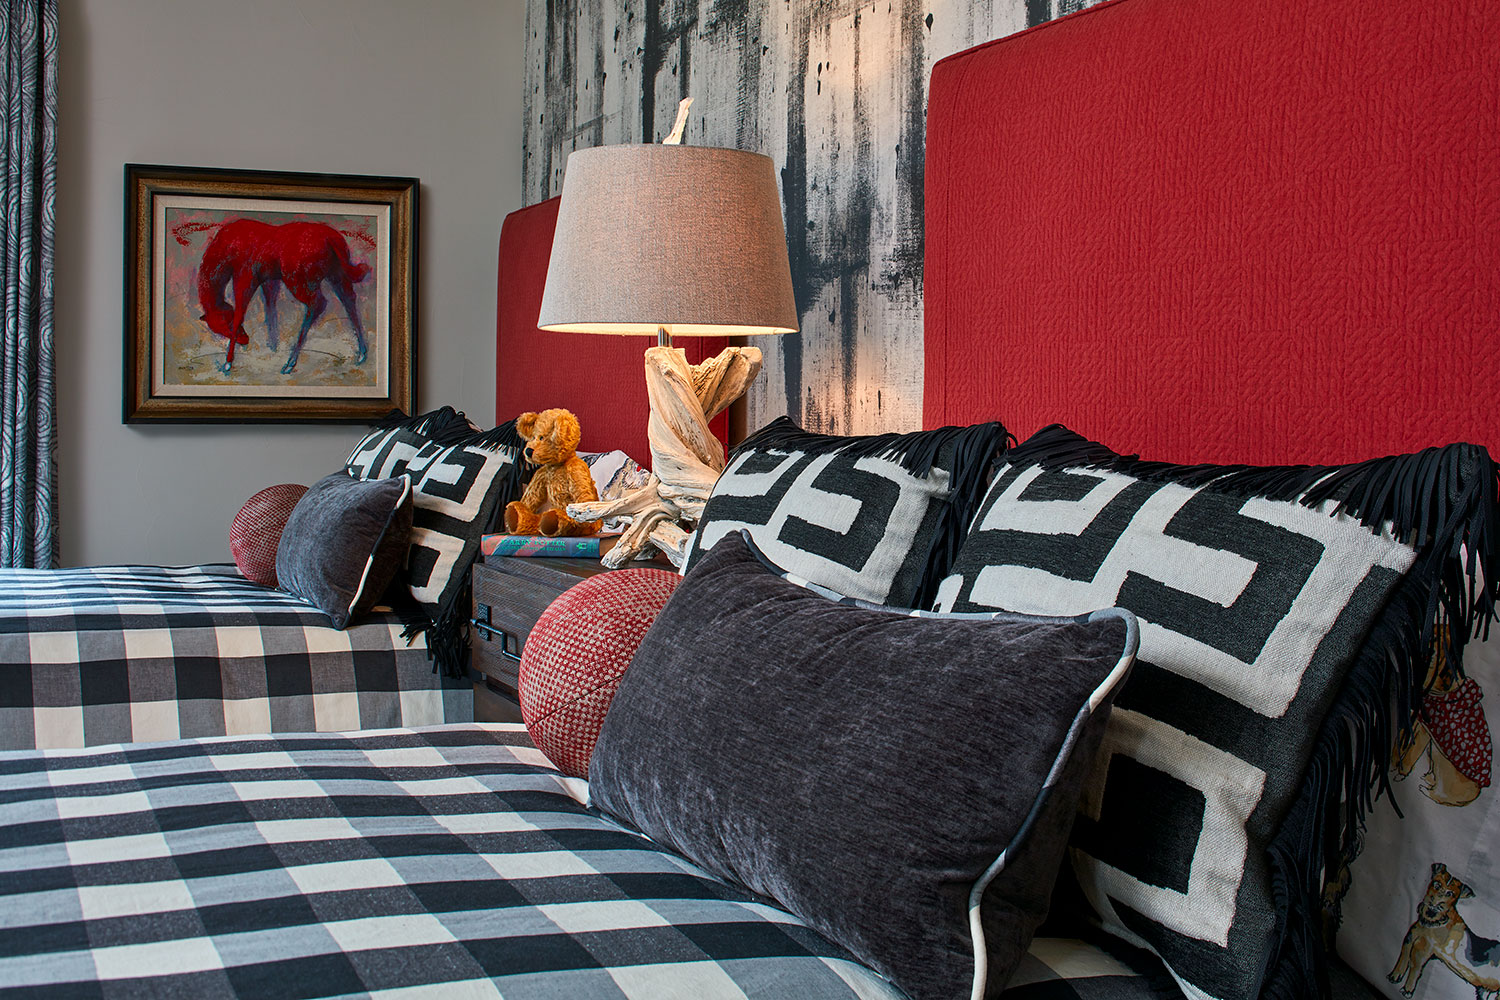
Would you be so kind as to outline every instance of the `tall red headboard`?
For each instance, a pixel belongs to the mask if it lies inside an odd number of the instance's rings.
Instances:
[[[1463,439],[1500,449],[1500,5],[1478,0],[1420,6],[1352,0],[1117,0],[941,61],[931,75],[926,164],[925,423],[929,426],[999,417],[1020,436],[1057,421],[1119,449],[1170,461],[1327,462],[1351,460]]]
[[[554,198],[509,214],[503,222],[499,245],[496,360],[496,418],[499,423],[526,412],[564,406],[578,417],[583,430],[582,449],[592,451],[623,450],[644,465],[650,463],[646,432],[648,412],[643,355],[650,338],[549,333],[536,328],[560,199]],[[723,350],[728,341],[710,338],[682,338],[678,343],[695,364]],[[722,414],[710,425],[722,441],[727,437],[727,414]]]

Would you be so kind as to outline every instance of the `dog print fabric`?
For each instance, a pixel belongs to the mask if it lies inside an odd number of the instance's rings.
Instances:
[[[1465,779],[1471,791],[1465,793],[1465,797],[1472,799],[1483,788],[1489,786],[1493,746],[1482,710],[1483,691],[1473,679],[1468,678],[1452,691],[1427,696],[1421,710],[1421,723],[1427,734],[1430,752],[1435,760],[1439,758],[1446,760],[1453,773]]]
[[[1190,998],[1256,998],[1275,942],[1277,916],[1266,849],[1300,786],[1315,734],[1368,630],[1416,555],[1412,549],[1363,526],[1357,519],[1300,504],[1139,478],[1117,471],[1032,464],[1002,466],[949,577],[938,588],[938,607],[945,612],[999,609],[1031,614],[1074,614],[1095,606],[1124,606],[1142,620],[1137,670],[1120,695],[1069,847],[1074,870],[1099,924],[1114,935],[1160,954]]]
[[[1410,741],[1394,749],[1390,776],[1394,802],[1379,801],[1369,815],[1361,852],[1349,868],[1349,888],[1339,904],[1338,951],[1342,958],[1392,1000],[1494,1000],[1500,993],[1500,797],[1492,787],[1494,736],[1500,728],[1500,635],[1483,642],[1471,642],[1465,649],[1462,676],[1445,668],[1436,655],[1431,670],[1431,692],[1424,700]]]
[[[1418,764],[1423,764],[1421,788],[1426,797],[1445,805],[1463,805],[1474,800],[1491,782],[1493,743],[1483,706],[1484,691],[1475,677],[1460,676],[1448,666],[1445,659],[1435,656],[1429,670],[1429,690],[1423,700],[1410,740],[1398,749],[1393,765],[1395,777],[1403,779],[1410,775]],[[1439,640],[1446,642],[1446,630]]]
[[[1431,865],[1431,880],[1416,910],[1416,917],[1404,938],[1397,962],[1387,978],[1398,986],[1405,997],[1412,997],[1428,962],[1436,960],[1474,990],[1479,1000],[1486,1000],[1500,992],[1500,942],[1474,933],[1459,912],[1457,903],[1475,896],[1471,888],[1449,872],[1443,863]]]

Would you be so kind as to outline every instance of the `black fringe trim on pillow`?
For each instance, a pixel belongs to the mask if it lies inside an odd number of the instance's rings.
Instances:
[[[519,452],[527,443],[516,430],[516,422],[514,418],[488,431],[477,433],[464,440],[465,444],[493,450],[508,447]]]
[[[1051,425],[1010,450],[1005,460],[1012,465],[1040,465],[1046,468],[1077,467],[1116,471],[1150,482],[1171,482],[1237,496],[1299,502],[1313,509],[1333,500],[1333,513],[1349,515],[1377,532],[1387,524],[1397,540],[1418,550],[1417,561],[1408,575],[1425,583],[1425,607],[1420,634],[1403,677],[1412,678],[1397,709],[1407,727],[1426,689],[1426,667],[1435,627],[1439,622],[1458,625],[1447,648],[1447,663],[1461,674],[1462,649],[1468,637],[1487,638],[1500,592],[1500,525],[1496,524],[1498,469],[1485,448],[1470,444],[1453,444],[1408,455],[1390,456],[1343,466],[1174,465],[1116,453],[1061,426]]]
[[[1120,472],[1143,480],[1206,488],[1231,495],[1297,502],[1315,508],[1332,500],[1334,509],[1377,531],[1387,524],[1395,539],[1418,550],[1416,560],[1369,633],[1320,729],[1297,796],[1268,848],[1273,893],[1279,917],[1260,995],[1265,1000],[1301,1000],[1310,981],[1326,996],[1329,988],[1323,893],[1325,879],[1341,882],[1357,849],[1375,794],[1389,794],[1388,769],[1392,747],[1411,737],[1413,722],[1431,682],[1429,667],[1438,655],[1460,677],[1467,639],[1488,637],[1500,591],[1500,527],[1496,520],[1500,471],[1483,446],[1457,444],[1343,466],[1179,466],[1120,455],[1055,424],[1010,451],[1007,462],[1048,468],[1077,467]]]
[[[466,572],[465,580],[446,609],[434,622],[425,609],[407,594],[405,600],[391,602],[393,610],[404,625],[401,636],[409,645],[417,638],[425,635],[429,660],[433,662],[433,672],[457,679],[466,678],[470,655],[470,628],[467,610],[472,604],[472,583]]]
[[[477,434],[477,428],[469,421],[464,413],[446,405],[435,410],[414,416],[407,416],[400,408],[393,409],[371,426],[380,429],[402,428],[412,430],[443,446],[455,444]]]
[[[937,464],[945,451],[951,448],[950,497],[941,511],[923,575],[923,584],[914,601],[914,607],[925,608],[931,605],[938,585],[948,574],[984,494],[996,463],[1015,439],[998,421],[962,426],[948,426],[926,431],[860,436],[828,435],[805,431],[783,415],[745,439],[731,452],[731,460],[747,450],[781,450],[817,454],[836,452],[856,457],[875,457],[894,461],[914,477],[926,477]]]
[[[516,431],[516,420],[512,419],[488,431],[478,434],[464,441],[466,445],[497,451],[508,448],[513,452],[511,466],[503,475],[504,484],[501,489],[491,519],[491,529],[503,524],[503,512],[506,505],[520,497],[526,476],[527,466],[523,450],[527,441]]]

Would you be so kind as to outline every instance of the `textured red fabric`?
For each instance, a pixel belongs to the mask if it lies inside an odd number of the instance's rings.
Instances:
[[[563,406],[579,417],[583,433],[580,449],[594,452],[621,449],[645,467],[651,464],[646,432],[649,410],[644,374],[643,352],[655,342],[645,337],[554,333],[538,330],[537,323],[560,199],[554,198],[509,214],[503,222],[499,246],[496,358],[496,418],[499,423],[526,412]],[[674,344],[685,351],[689,363],[698,363],[720,352],[729,342],[718,338],[683,337]],[[727,412],[711,421],[711,428],[721,441],[727,441]]]
[[[250,498],[235,515],[229,533],[230,546],[236,565],[248,580],[273,588],[278,583],[275,567],[277,550],[284,527],[294,507],[307,491],[307,487],[299,484],[281,484],[264,489]]]
[[[1280,0],[1117,0],[943,60],[933,68],[927,121],[924,424],[931,426],[999,417],[1020,436],[1057,421],[1110,446],[1173,462],[1343,462],[1458,440],[1500,447],[1500,330],[1500,3],[1397,5],[1344,0],[1292,5]]]
[[[547,608],[527,637],[519,670],[518,692],[523,720],[536,746],[565,774],[586,778],[590,758],[609,705],[639,644],[679,582],[678,574],[661,569],[624,569],[592,577],[566,591]]]

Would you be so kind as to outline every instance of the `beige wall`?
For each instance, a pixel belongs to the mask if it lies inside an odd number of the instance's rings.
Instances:
[[[308,483],[339,467],[360,431],[348,425],[126,426],[121,423],[122,349],[122,166],[127,162],[412,176],[420,178],[419,407],[452,403],[486,426],[493,420],[494,276],[499,225],[504,214],[519,206],[524,13],[523,0],[62,0],[56,295],[61,558],[64,565],[134,562],[178,564],[228,560],[227,526],[241,503],[260,488],[280,482]]]

